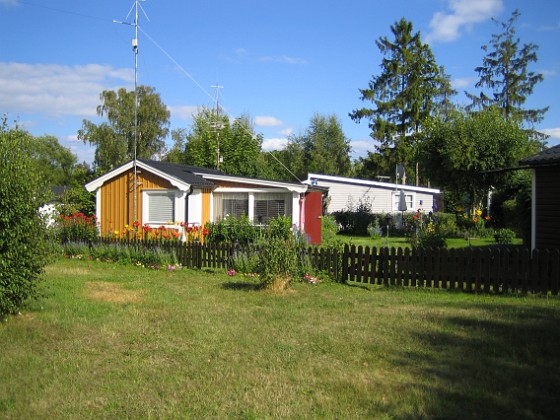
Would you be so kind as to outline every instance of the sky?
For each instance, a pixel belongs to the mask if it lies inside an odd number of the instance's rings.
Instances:
[[[560,144],[560,2],[556,0],[335,0],[286,0],[273,2],[258,0],[146,0],[139,2],[141,9],[138,21],[138,84],[153,86],[171,112],[171,129],[191,127],[193,114],[201,107],[215,107],[218,84],[220,106],[232,119],[246,114],[253,120],[255,131],[264,135],[263,150],[283,148],[289,135],[303,134],[315,114],[337,116],[351,145],[353,158],[364,156],[376,147],[365,120],[357,124],[347,115],[354,110],[371,104],[360,100],[360,89],[367,88],[370,80],[380,73],[381,55],[374,41],[384,36],[393,39],[390,26],[404,17],[430,46],[438,64],[444,66],[459,94],[454,99],[457,104],[468,104],[463,91],[478,93],[476,67],[481,65],[485,54],[482,48],[500,28],[492,19],[505,22],[517,8],[521,14],[515,26],[522,44],[531,43],[538,45],[538,62],[531,65],[530,70],[543,74],[544,78],[527,101],[526,108],[550,107],[545,117],[535,128],[549,135],[548,146]],[[35,135],[54,135],[77,156],[79,162],[93,162],[94,148],[77,140],[77,133],[84,119],[97,123],[104,121],[96,115],[100,92],[124,87],[133,91],[135,71],[132,40],[135,36],[134,17],[134,0],[0,0],[0,113]]]

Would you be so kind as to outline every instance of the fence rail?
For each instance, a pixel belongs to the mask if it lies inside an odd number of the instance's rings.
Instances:
[[[455,289],[469,291],[491,293],[526,292],[550,292],[558,295],[560,272],[560,250],[535,250],[531,252],[527,249],[511,248],[486,248],[428,249],[413,250],[398,248],[373,248],[358,246],[345,246],[342,261],[342,281],[384,285]]]
[[[558,294],[560,287],[560,249],[531,251],[525,248],[508,247],[500,248],[479,248],[475,247],[452,249],[425,249],[413,250],[406,248],[381,248],[345,245],[342,253],[338,249],[310,247],[306,250],[311,265],[317,270],[325,272],[332,278],[342,282],[354,282],[390,286],[419,287],[453,289],[471,292],[498,293],[525,292]],[[243,256],[248,259],[259,252],[259,247],[253,245],[243,246],[238,244],[216,243],[186,243],[156,241],[118,240],[104,238],[98,241],[105,243],[118,243],[128,246],[150,248],[162,248],[174,252],[180,264],[189,268],[206,268],[227,269],[232,267],[234,259]]]

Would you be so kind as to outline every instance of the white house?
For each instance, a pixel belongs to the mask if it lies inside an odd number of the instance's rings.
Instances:
[[[309,173],[308,178],[304,183],[320,187],[327,187],[329,191],[328,195],[329,199],[327,213],[331,213],[355,207],[361,202],[370,205],[372,213],[392,213],[399,212],[399,204],[402,190],[406,203],[407,211],[414,211],[420,209],[427,211],[432,211],[436,205],[436,201],[441,192],[439,189],[413,186],[336,176]]]

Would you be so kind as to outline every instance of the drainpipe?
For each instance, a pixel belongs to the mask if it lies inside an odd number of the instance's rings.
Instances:
[[[193,186],[191,185],[185,197],[185,224],[188,224],[188,218],[189,214],[188,209],[188,198],[193,192]],[[183,240],[186,241],[186,237],[184,237]]]

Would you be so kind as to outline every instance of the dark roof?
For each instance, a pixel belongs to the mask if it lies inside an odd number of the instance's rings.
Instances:
[[[222,174],[222,172],[216,170],[179,164],[152,160],[138,159],[141,162],[191,185],[199,187],[206,187],[210,188],[214,187],[214,184],[200,176],[196,175],[192,172],[215,174]]]
[[[554,165],[560,165],[560,145],[557,145],[542,151],[535,155],[524,159],[520,161],[520,164],[525,165],[533,166]]]

